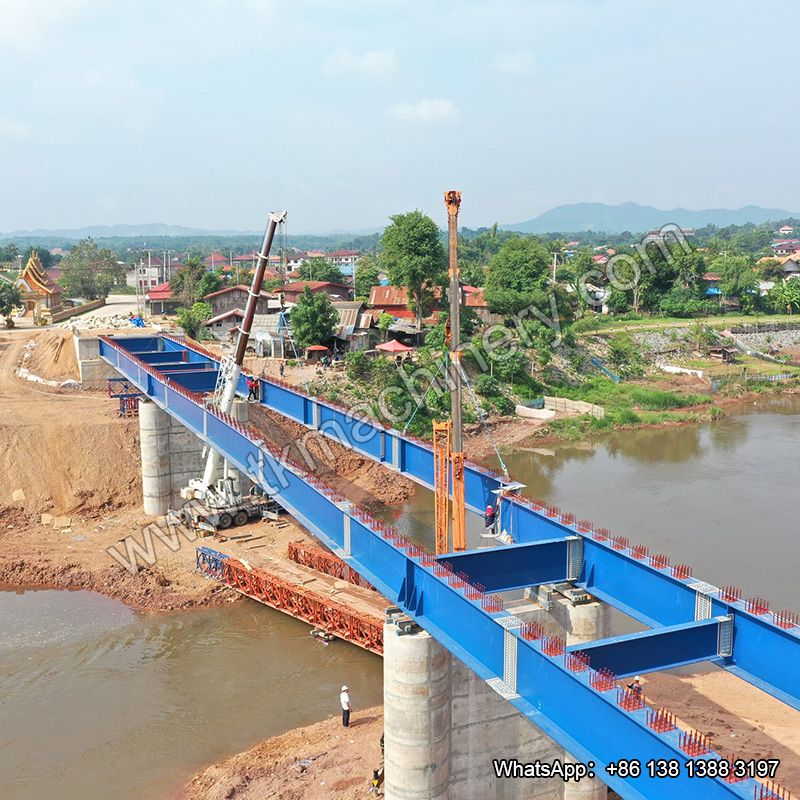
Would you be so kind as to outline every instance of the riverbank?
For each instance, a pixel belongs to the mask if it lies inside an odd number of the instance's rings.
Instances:
[[[360,800],[367,795],[372,772],[380,766],[382,759],[380,740],[383,733],[383,713],[381,707],[353,711],[351,726],[345,730],[338,716],[270,738],[243,752],[224,759],[204,769],[191,779],[179,796],[179,800],[337,800]]]
[[[354,715],[353,726],[345,733],[338,717],[333,718],[268,739],[248,750],[215,763],[195,775],[179,796],[179,800],[261,800],[268,797],[277,800],[355,800],[365,795],[372,769],[380,764],[381,756],[378,744],[382,731],[382,707],[376,707]],[[656,674],[644,677],[644,692],[650,704],[664,707],[675,713],[681,728],[698,730],[711,737],[717,752],[744,758],[779,758],[781,763],[776,780],[794,792],[800,790],[800,729],[797,725],[797,712],[721,669],[688,675]]]
[[[491,418],[482,425],[465,426],[465,439],[468,456],[474,460],[485,462],[495,457],[495,446],[503,456],[518,449],[545,447],[565,442],[597,441],[611,433],[621,431],[652,430],[698,426],[719,420],[748,406],[770,397],[795,397],[800,395],[800,386],[794,385],[785,386],[775,383],[767,383],[754,390],[733,391],[714,395],[712,403],[684,407],[678,411],[643,413],[637,422],[606,425],[590,416],[564,418],[553,421],[516,418]]]

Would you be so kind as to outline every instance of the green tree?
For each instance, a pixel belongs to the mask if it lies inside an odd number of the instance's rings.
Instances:
[[[540,241],[532,237],[515,237],[505,242],[490,262],[487,272],[485,286],[485,297],[492,311],[510,316],[529,306],[549,308],[545,301],[544,291],[548,278],[549,256],[548,251]]]
[[[800,282],[796,279],[790,279],[782,281],[774,286],[768,293],[768,300],[775,309],[786,313],[791,314],[800,309]]]
[[[178,322],[180,326],[185,332],[188,337],[198,340],[202,338],[203,329],[203,323],[211,317],[212,313],[212,308],[208,303],[196,302],[189,308],[182,307],[177,309]]]
[[[0,246],[0,263],[6,263],[13,262],[19,254],[19,251],[17,245],[13,243],[8,243],[10,244]]]
[[[679,250],[673,254],[673,258],[678,282],[684,289],[694,289],[700,286],[703,276],[706,271],[706,265],[703,256],[695,251],[689,253]]]
[[[198,256],[189,256],[183,266],[175,274],[170,281],[170,286],[173,296],[177,298],[184,307],[188,309],[205,295],[200,293],[200,285],[202,280],[207,273],[205,266]]]
[[[365,300],[369,298],[372,286],[379,285],[380,268],[375,258],[366,254],[360,258],[356,266],[355,279],[355,294],[356,298]]]
[[[406,287],[411,301],[410,305],[416,316],[417,329],[421,329],[421,321],[432,308],[434,299],[433,288],[442,284],[445,270],[446,254],[435,222],[419,210],[406,213],[394,215],[382,236],[382,250],[380,259],[393,285]]]
[[[345,277],[339,268],[325,257],[313,257],[304,261],[298,270],[301,280],[342,283]]]
[[[782,279],[784,275],[781,262],[775,258],[769,258],[769,259],[758,265],[764,280],[773,281],[778,281]]]
[[[88,238],[77,243],[63,259],[61,263],[61,275],[59,282],[67,296],[84,297],[90,300],[106,296],[116,284],[120,286],[124,283],[124,267],[116,261],[112,252],[107,249],[100,249],[94,239]]]
[[[386,339],[388,330],[393,323],[394,319],[389,313],[383,312],[378,319],[377,326],[383,335],[383,339]]]
[[[716,259],[711,266],[713,271],[719,273],[721,280],[720,287],[724,297],[734,297],[743,299],[754,292],[758,285],[758,277],[753,267],[751,259],[747,256],[732,256],[725,254]]]
[[[50,268],[55,262],[55,258],[47,248],[30,246],[25,250],[22,256],[22,264],[25,265],[33,252],[36,252],[43,267],[46,269]]]
[[[212,293],[219,291],[222,287],[223,283],[222,277],[217,271],[205,272],[197,283],[197,294],[199,298],[203,298]]]
[[[21,305],[22,300],[19,288],[15,285],[0,279],[0,316],[6,316],[6,328],[13,328],[14,324],[11,316],[13,309]]]
[[[307,286],[291,312],[291,325],[295,340],[301,349],[318,344],[323,344],[332,341],[338,320],[338,315],[332,304],[329,296],[324,292],[313,294]]]

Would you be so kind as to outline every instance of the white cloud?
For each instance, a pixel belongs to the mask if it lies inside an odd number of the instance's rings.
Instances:
[[[529,51],[521,50],[498,54],[492,62],[492,66],[494,70],[508,76],[519,76],[532,74],[536,68],[536,62],[532,55]]]
[[[452,101],[439,99],[423,99],[414,103],[396,103],[391,107],[390,112],[395,118],[401,121],[429,125],[454,123],[458,117],[458,110]]]
[[[0,139],[21,140],[25,139],[31,132],[31,125],[27,122],[21,120],[10,118],[0,118]]]
[[[391,50],[370,51],[361,53],[340,50],[333,53],[323,64],[323,71],[330,75],[355,75],[366,78],[379,79],[389,77],[397,71],[398,63],[395,53]]]
[[[41,39],[46,37],[53,28],[59,29],[74,19],[86,13],[91,5],[91,0],[0,0],[0,42],[13,49],[25,52],[35,51],[43,45]]]

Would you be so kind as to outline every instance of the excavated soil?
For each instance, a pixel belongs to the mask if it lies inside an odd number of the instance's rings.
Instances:
[[[138,427],[136,419],[119,419],[113,401],[86,392],[57,390],[18,379],[13,374],[24,350],[27,338],[6,336],[0,339],[0,474],[4,475],[0,490],[0,503],[20,505],[29,513],[51,512],[58,515],[71,513],[98,514],[135,505],[141,499],[141,483],[138,459]],[[60,339],[60,333],[49,332],[37,337],[38,364],[30,369],[43,377],[58,375],[74,355],[71,339]],[[45,368],[48,352],[64,360],[49,370]],[[53,337],[65,343],[59,345]]]
[[[412,496],[416,487],[412,481],[357,453],[324,437],[310,433],[308,428],[288,420],[275,413],[253,404],[249,407],[250,423],[280,448],[289,445],[289,454],[303,463],[307,463],[323,480],[346,495],[352,502],[369,507],[400,503]]]
[[[345,734],[337,717],[269,739],[248,750],[214,764],[196,775],[185,788],[179,800],[268,800],[354,800],[365,796],[371,772],[381,762],[378,741],[382,732],[382,707],[363,711],[363,718],[356,709],[352,726]],[[800,787],[800,730],[796,723],[796,712],[737,678],[721,671],[683,676],[660,674],[645,677],[644,687],[649,703],[666,707],[677,715],[680,727],[687,729],[693,728],[712,737],[717,752],[744,758],[780,758],[777,781],[796,792]],[[619,796],[610,790],[609,800]]]
[[[80,376],[73,338],[71,332],[55,329],[26,338],[35,341],[36,345],[31,351],[31,357],[27,366],[32,373],[47,380],[65,381],[70,380],[79,380]]]
[[[380,739],[383,732],[382,708],[354,710],[350,728],[344,729],[339,718],[330,719],[266,740],[253,748],[212,765],[193,778],[180,796],[180,800],[358,800],[367,797],[372,771],[381,765]]]
[[[176,556],[167,551],[155,566],[142,568],[135,576],[116,563],[106,550],[114,545],[127,553],[119,543],[131,534],[142,542],[142,530],[152,521],[141,513],[141,486],[137,419],[119,419],[114,402],[99,394],[51,388],[19,379],[13,374],[31,337],[35,339],[40,360],[29,368],[42,377],[67,377],[74,351],[71,338],[57,330],[32,335],[8,334],[0,336],[0,583],[100,591],[144,611],[169,610],[220,601],[231,595],[221,592],[213,583],[191,573],[194,547],[184,546]]]

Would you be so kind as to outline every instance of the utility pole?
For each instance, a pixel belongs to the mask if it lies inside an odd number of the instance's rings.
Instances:
[[[462,381],[460,339],[461,297],[460,271],[458,261],[458,215],[461,202],[461,191],[451,190],[444,193],[444,200],[448,215],[449,264],[449,337],[450,341],[449,358],[451,385],[451,416],[452,430],[451,447],[453,534],[453,550],[466,550],[465,515],[463,434],[462,411]]]
[[[553,259],[552,270],[552,280],[554,284],[556,281],[557,261],[558,253],[556,252],[552,252]]]

